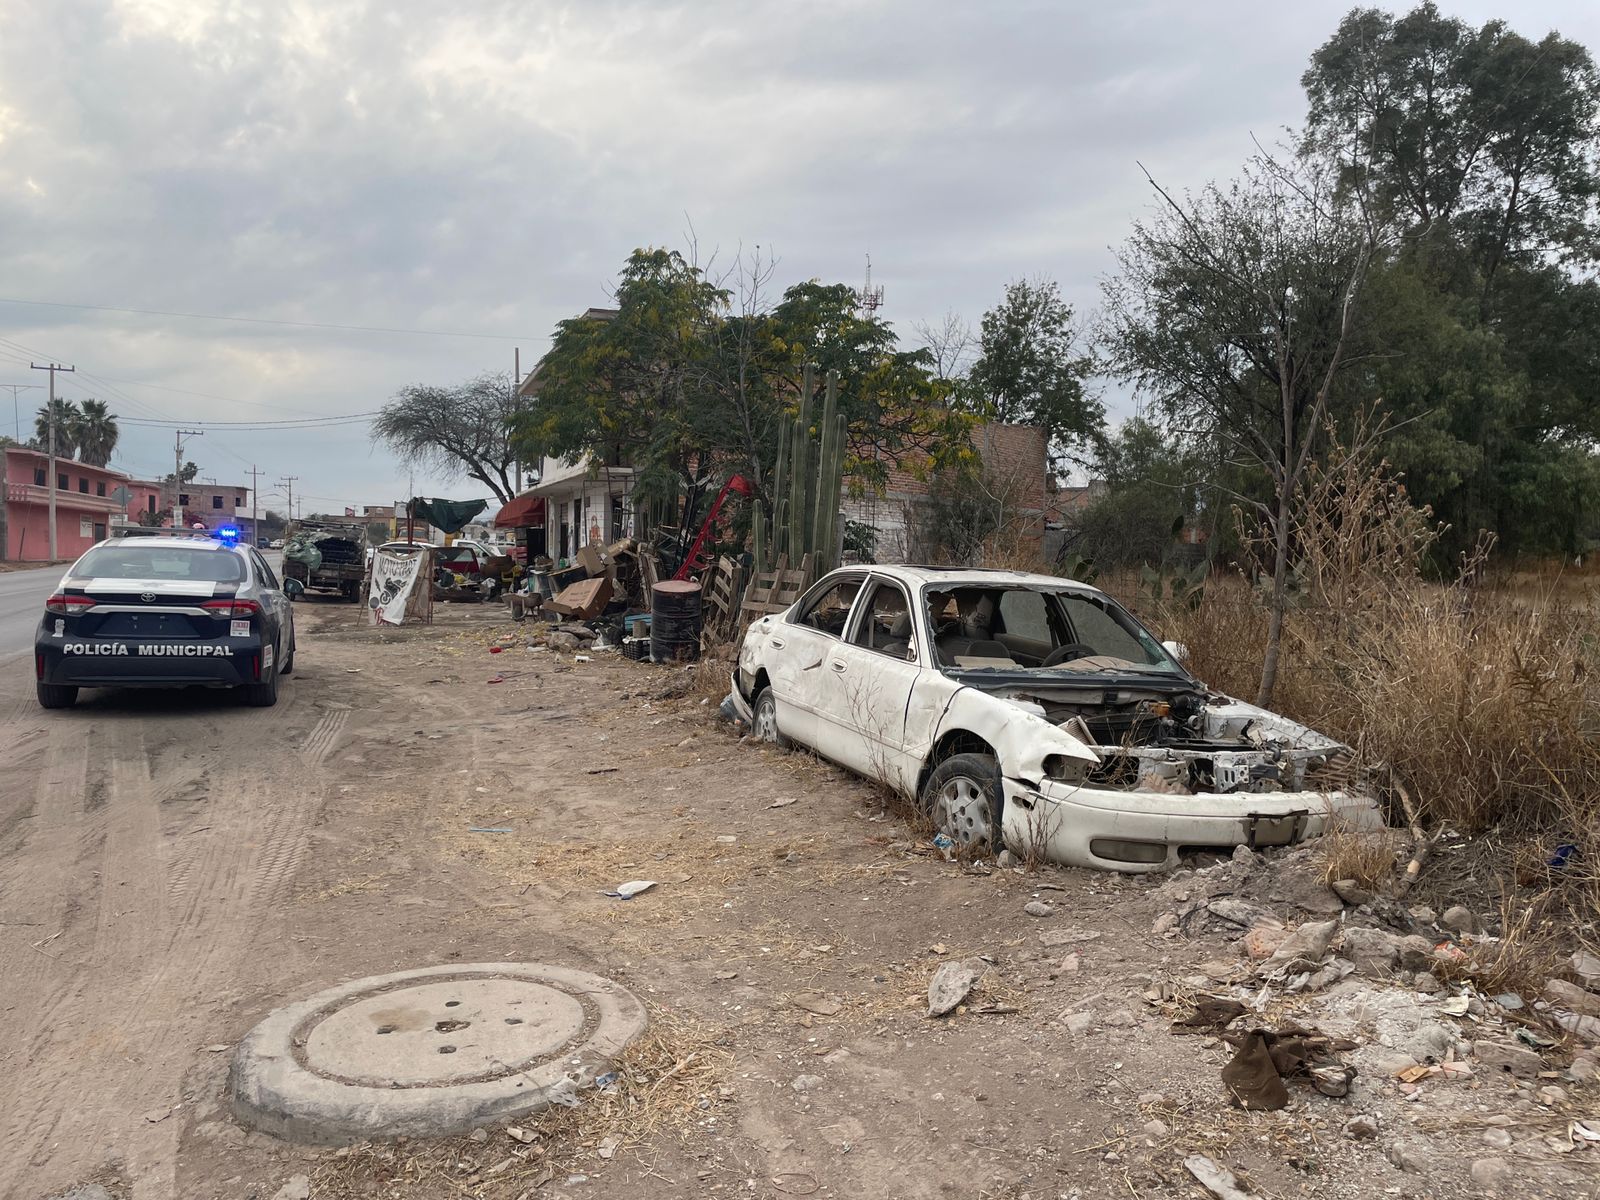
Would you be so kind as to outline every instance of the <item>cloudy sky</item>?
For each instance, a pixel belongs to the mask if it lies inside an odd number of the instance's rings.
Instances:
[[[406,382],[449,383],[538,358],[556,321],[606,299],[609,281],[635,246],[683,246],[691,224],[703,258],[758,246],[778,256],[777,282],[861,279],[867,253],[887,296],[883,312],[909,340],[914,324],[954,311],[974,320],[1017,275],[1051,274],[1081,312],[1092,309],[1113,245],[1149,200],[1135,159],[1178,188],[1231,174],[1256,134],[1268,140],[1303,114],[1299,74],[1349,6],[1320,0],[1123,0],[1119,3],[903,0],[590,0],[572,4],[522,0],[0,0],[0,384],[44,382],[27,363],[51,357],[77,366],[62,394],[101,397],[124,419],[243,422],[371,412]],[[297,475],[307,509],[388,502],[406,493],[407,474],[353,423],[310,432],[210,429],[187,453],[221,482]],[[1476,23],[1500,15],[1534,38],[1553,28],[1600,51],[1600,6],[1590,0],[1442,1],[1442,9]],[[116,465],[143,475],[171,470],[172,429],[126,424]],[[465,479],[418,479],[419,494],[477,495]],[[11,389],[0,387],[0,432],[12,433]],[[20,392],[24,434],[43,391]],[[256,318],[257,324],[106,309]]]

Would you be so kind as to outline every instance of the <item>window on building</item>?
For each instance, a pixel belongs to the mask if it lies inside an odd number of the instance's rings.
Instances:
[[[96,495],[100,497],[105,497],[107,493],[106,482],[102,480],[100,481],[96,481]]]
[[[47,468],[39,467],[34,470],[34,486],[43,487],[47,485]]]
[[[180,493],[179,498],[179,505],[182,507],[187,507],[190,502],[190,495],[186,494]]]
[[[220,495],[212,495],[212,508],[219,510],[223,507],[223,497]]]
[[[147,497],[147,512],[154,513],[157,509],[157,500],[156,495],[152,494]]]
[[[78,482],[78,491],[83,494],[89,494],[89,480],[85,477],[79,477]]]
[[[57,490],[70,490],[70,481],[68,475],[64,473],[58,473],[57,482]]]
[[[243,507],[245,503],[244,497],[236,494],[234,502],[235,507]]]

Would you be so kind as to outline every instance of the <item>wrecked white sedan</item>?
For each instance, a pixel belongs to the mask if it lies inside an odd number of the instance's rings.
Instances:
[[[759,737],[780,744],[797,743],[918,800],[940,831],[962,845],[999,847],[1065,864],[1131,872],[1161,870],[1192,851],[1283,845],[1319,834],[1336,820],[1354,829],[1383,823],[1373,799],[1340,789],[1350,751],[1339,743],[1271,712],[1211,692],[1180,663],[1175,646],[1162,644],[1116,601],[1094,588],[1054,577],[995,570],[875,566],[840,569],[821,579],[788,610],[756,620],[745,635],[733,681],[733,704]]]

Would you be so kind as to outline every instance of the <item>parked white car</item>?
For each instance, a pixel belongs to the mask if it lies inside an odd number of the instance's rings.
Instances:
[[[1210,691],[1183,667],[1178,646],[1161,643],[1120,604],[1096,588],[1053,577],[995,570],[878,566],[840,569],[821,579],[788,610],[756,620],[746,634],[733,680],[733,704],[761,738],[780,744],[798,743],[918,800],[941,831],[962,845],[1008,848],[1064,864],[1130,872],[1164,870],[1194,850],[1283,845],[1320,834],[1336,820],[1353,829],[1382,826],[1376,801],[1348,787],[1349,748],[1276,714]]]

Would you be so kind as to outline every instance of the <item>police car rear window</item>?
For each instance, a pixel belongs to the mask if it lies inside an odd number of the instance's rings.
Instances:
[[[112,578],[230,583],[242,582],[245,578],[243,560],[230,550],[198,547],[158,546],[125,544],[98,547],[89,551],[74,567],[72,573],[75,577],[103,579]]]

